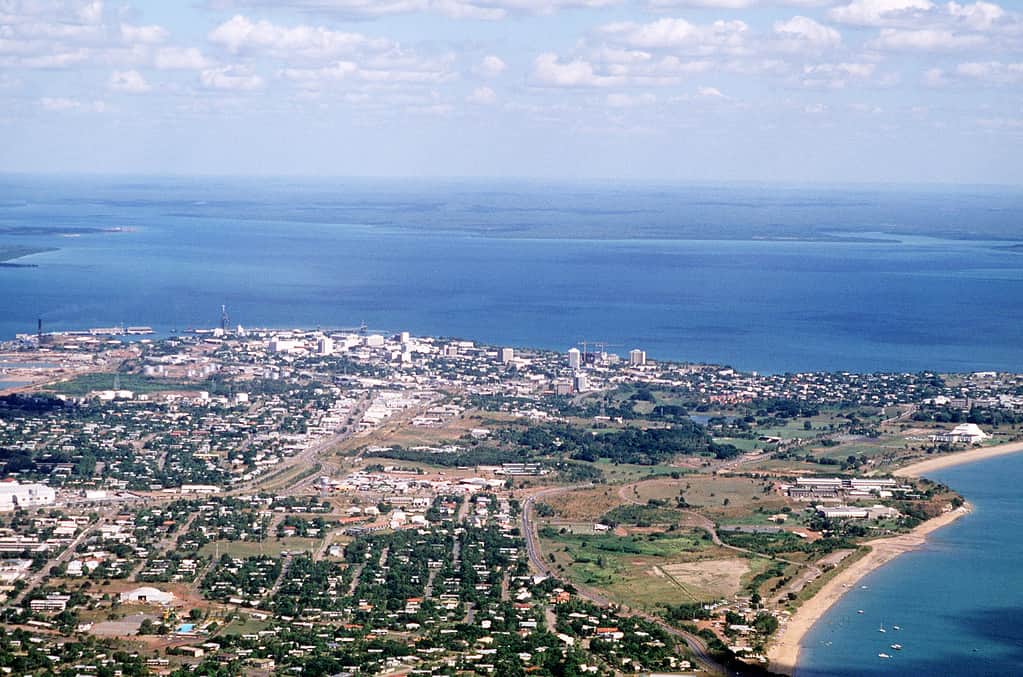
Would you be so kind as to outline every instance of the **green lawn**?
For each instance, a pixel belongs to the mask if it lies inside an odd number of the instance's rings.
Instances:
[[[276,556],[287,550],[306,550],[314,553],[322,543],[322,539],[293,537],[279,540],[275,538],[268,538],[261,542],[253,541],[219,541],[207,543],[200,550],[200,554],[212,557],[225,554],[241,558],[262,555]]]
[[[194,382],[149,378],[133,374],[125,374],[101,373],[82,375],[70,380],[51,385],[47,389],[63,394],[81,396],[94,391],[114,389],[115,378],[118,382],[118,389],[132,391],[136,393],[148,393],[173,390],[194,390],[207,388],[208,384],[200,382]]]

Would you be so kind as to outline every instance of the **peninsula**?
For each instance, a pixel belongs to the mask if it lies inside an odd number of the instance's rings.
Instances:
[[[149,670],[204,671],[216,663],[257,670],[361,667],[364,672],[446,674],[452,669],[517,674],[657,672],[757,674],[792,671],[804,632],[860,576],[923,542],[927,534],[970,510],[963,497],[924,476],[939,465],[1021,450],[1023,375],[988,372],[965,374],[744,373],[725,366],[654,361],[639,346],[622,357],[588,344],[561,353],[399,333],[387,336],[359,330],[233,329],[223,326],[165,338],[95,330],[26,334],[0,345],[0,368],[31,384],[0,398],[0,439],[6,544],[24,557],[11,563],[4,623],[34,631],[41,649],[62,657],[61,635],[87,634],[95,639],[90,660],[127,646]]]

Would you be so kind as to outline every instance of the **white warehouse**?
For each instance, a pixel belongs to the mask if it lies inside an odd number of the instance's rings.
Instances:
[[[56,499],[56,491],[52,488],[38,483],[22,484],[14,480],[0,482],[0,512],[8,512],[18,509],[26,509],[34,507],[54,504]]]

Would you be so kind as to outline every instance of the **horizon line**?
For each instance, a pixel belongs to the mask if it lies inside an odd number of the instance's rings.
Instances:
[[[71,178],[116,179],[134,178],[157,179],[281,180],[296,181],[409,181],[425,183],[431,182],[494,182],[533,183],[551,182],[573,185],[617,183],[631,185],[712,186],[731,185],[809,187],[819,187],[922,188],[947,188],[952,187],[997,189],[1023,192],[1023,183],[995,183],[979,181],[951,181],[929,180],[915,181],[867,180],[715,178],[627,177],[595,176],[591,177],[545,176],[459,175],[441,175],[353,174],[253,173],[249,174],[229,172],[190,173],[178,172],[97,172],[70,170],[48,171],[20,170],[0,170],[0,178]]]

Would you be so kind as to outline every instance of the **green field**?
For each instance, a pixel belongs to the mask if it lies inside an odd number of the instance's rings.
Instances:
[[[718,438],[717,437],[712,440],[718,444],[729,444],[743,451],[752,451],[756,449],[763,449],[764,443],[759,441],[745,438],[722,437]]]
[[[240,558],[264,555],[276,556],[285,551],[300,550],[314,552],[322,545],[322,539],[293,537],[281,539],[267,539],[261,542],[253,541],[218,541],[205,544],[200,550],[200,554],[212,557],[227,554],[231,556]]]
[[[48,386],[49,390],[62,394],[78,396],[85,395],[89,392],[114,389],[116,379],[118,383],[117,388],[143,394],[164,391],[204,389],[208,385],[201,382],[193,382],[162,379],[154,379],[132,374],[124,374],[102,373],[84,375]]]
[[[591,464],[603,471],[608,483],[626,483],[638,481],[653,476],[668,476],[672,473],[684,473],[693,471],[687,469],[666,464],[651,465],[615,464],[604,458]]]
[[[704,531],[681,529],[669,533],[621,537],[610,534],[560,534],[545,530],[542,536],[543,552],[554,555],[555,566],[576,583],[599,589],[618,602],[639,608],[654,609],[665,603],[705,602],[727,597],[738,592],[747,580],[763,568],[760,560],[736,556],[736,552],[714,546]]]

